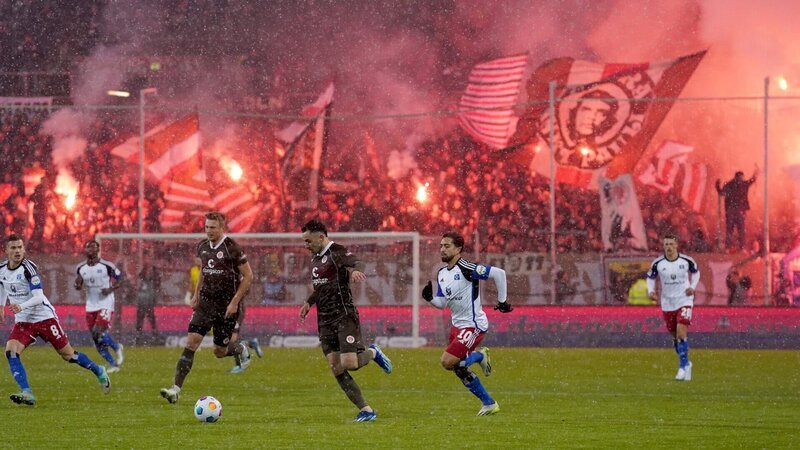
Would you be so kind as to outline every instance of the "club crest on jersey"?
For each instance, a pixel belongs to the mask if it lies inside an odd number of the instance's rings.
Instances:
[[[482,276],[486,274],[487,273],[487,269],[485,266],[481,265],[477,265],[475,269],[475,271],[477,274]]]
[[[683,269],[686,267],[682,264],[679,264],[679,269]]]
[[[218,259],[222,259],[224,255],[222,251],[218,251],[220,252],[217,252],[216,256]]]
[[[460,279],[460,274],[454,274],[454,280],[460,280],[461,278]]]
[[[23,276],[21,273],[17,273],[19,274],[16,274],[16,279],[18,280],[22,280]]]
[[[327,255],[325,256],[323,256],[321,261],[323,264],[327,262]]]
[[[355,340],[354,336],[350,335],[349,334],[346,338],[346,342],[350,344],[352,344],[356,341]]]

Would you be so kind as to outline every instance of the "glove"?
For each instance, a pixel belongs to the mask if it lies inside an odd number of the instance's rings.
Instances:
[[[498,310],[503,313],[508,313],[513,311],[513,307],[507,302],[499,302],[494,306],[494,310]]]
[[[422,291],[422,296],[426,301],[431,302],[433,298],[432,282],[428,280],[428,282]]]

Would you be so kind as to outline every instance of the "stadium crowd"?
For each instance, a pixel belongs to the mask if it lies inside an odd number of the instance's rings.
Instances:
[[[321,192],[319,208],[313,210],[293,209],[283,200],[282,187],[275,181],[276,161],[265,158],[257,168],[253,192],[263,206],[256,231],[265,232],[293,231],[312,216],[317,215],[333,229],[343,231],[417,231],[424,235],[437,235],[448,229],[455,229],[467,236],[478,234],[484,252],[549,251],[549,180],[531,175],[528,168],[492,155],[456,130],[446,137],[422,143],[414,157],[417,166],[398,179],[391,178],[377,170],[361,177],[350,167],[331,165],[322,170],[323,177],[359,186],[355,191]],[[53,161],[52,139],[40,132],[45,113],[8,112],[2,115],[0,145],[7,157],[0,160],[3,175],[1,232],[23,231],[34,247],[52,253],[77,251],[86,237],[99,233],[136,232],[138,225],[138,168],[110,154],[107,142],[120,137],[113,121],[98,117],[89,135],[86,154],[67,165],[79,187],[73,207],[66,208],[64,195],[58,192],[58,170]],[[677,232],[688,252],[707,252],[714,248],[704,217],[694,212],[678,197],[641,186],[638,192],[650,249],[659,249],[659,237],[668,230]],[[601,215],[597,192],[558,184],[556,194],[556,245],[559,253],[602,252]],[[157,185],[146,183],[144,231],[160,232],[159,215],[164,205],[163,195]],[[39,185],[25,180],[32,169],[45,171]],[[787,250],[791,243],[786,237],[776,236],[772,248]],[[253,133],[248,139],[259,140],[259,126],[242,126],[241,133]],[[424,202],[416,199],[417,189],[426,182],[429,196]],[[187,224],[183,232],[200,232],[200,222]],[[756,232],[755,223],[747,228]]]

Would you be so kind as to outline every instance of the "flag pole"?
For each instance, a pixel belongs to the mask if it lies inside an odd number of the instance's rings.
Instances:
[[[764,174],[763,178],[764,182],[764,218],[763,239],[764,241],[762,251],[764,259],[764,305],[769,305],[771,299],[770,290],[771,274],[769,256],[770,249],[769,230],[769,225],[768,166],[768,110],[769,88],[769,77],[765,77],[764,82]]]
[[[551,268],[551,297],[550,304],[556,304],[556,279],[557,263],[555,211],[555,177],[556,177],[554,140],[555,135],[554,131],[555,123],[555,90],[556,82],[552,80],[549,83],[549,140],[550,162],[550,203],[550,246]]]

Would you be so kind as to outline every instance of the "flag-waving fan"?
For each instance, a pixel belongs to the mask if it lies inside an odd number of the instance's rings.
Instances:
[[[626,64],[600,64],[566,58],[552,60],[537,68],[528,83],[528,95],[531,105],[519,121],[516,133],[511,141],[511,147],[527,146],[526,152],[533,157],[532,170],[550,177],[550,159],[548,149],[550,144],[551,120],[549,108],[549,82],[555,81],[555,114],[552,118],[557,181],[597,190],[597,179],[601,170],[605,169],[607,179],[631,172],[671,107],[704,55],[704,51],[673,60],[656,63]],[[540,151],[534,153],[529,149],[538,147]]]

